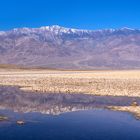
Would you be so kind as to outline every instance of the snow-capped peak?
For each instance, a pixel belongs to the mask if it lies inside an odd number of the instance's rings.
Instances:
[[[57,25],[53,25],[51,26],[43,26],[39,28],[43,30],[48,30],[53,29],[51,30],[63,28],[61,26]]]
[[[80,29],[68,28],[57,25],[54,25],[50,26],[43,26],[39,29],[47,31],[52,31],[56,34],[61,33],[69,33],[67,34],[72,33],[86,32],[90,32],[90,30],[84,30]]]
[[[137,30],[132,28],[126,27],[124,27],[119,30],[122,30],[133,31]]]
[[[77,34],[78,36],[83,35],[88,35],[88,34],[92,36],[98,34],[102,35],[103,34],[107,34],[105,33],[110,34],[120,32],[120,31],[123,32],[127,33],[136,32],[140,33],[140,30],[138,29],[134,29],[126,27],[118,29],[109,29],[93,30],[78,29],[72,28],[68,28],[57,25],[53,25],[51,26],[43,26],[39,28],[26,28],[28,27],[20,28],[15,28],[9,31],[0,31],[0,34],[1,36],[8,33],[24,34],[28,34],[29,35],[35,33],[42,34],[40,33],[47,32],[45,33],[49,32],[52,33],[56,35],[71,34]]]

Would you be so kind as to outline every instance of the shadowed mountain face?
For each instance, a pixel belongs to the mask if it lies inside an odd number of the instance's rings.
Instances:
[[[2,30],[0,33],[0,64],[11,64],[22,65],[31,67],[35,66],[42,67],[56,68],[75,69],[131,69],[135,69],[140,68],[140,30],[134,29],[124,28],[120,29],[100,30],[95,31],[72,29],[66,28],[58,26],[45,26],[47,27],[35,28],[21,28],[3,32]]]

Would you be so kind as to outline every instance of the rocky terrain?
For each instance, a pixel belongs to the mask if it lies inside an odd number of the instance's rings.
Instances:
[[[87,94],[103,96],[123,96],[136,97],[140,97],[140,71],[138,70],[134,70],[112,71],[108,71],[110,70],[102,71],[67,71],[49,70],[31,69],[0,69],[0,85],[5,86],[19,86],[21,90],[28,91],[32,91],[37,93],[38,95],[38,92],[47,93],[55,93],[60,94],[58,93],[71,94],[76,94],[80,93],[83,94]]]
[[[0,31],[0,64],[8,64],[24,66],[29,67],[45,67],[50,68],[71,69],[133,69],[140,69],[140,29],[134,29],[125,28],[117,29],[95,30],[85,30],[66,28],[55,25],[56,26],[46,26],[38,28],[19,28],[7,31]]]

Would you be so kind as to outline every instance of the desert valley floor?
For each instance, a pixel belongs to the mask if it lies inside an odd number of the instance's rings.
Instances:
[[[108,98],[113,97],[127,97],[132,98],[131,102],[127,105],[120,106],[114,105],[116,106],[108,105],[108,109],[116,110],[132,112],[134,114],[138,117],[140,116],[140,108],[138,104],[135,100],[136,99],[140,97],[140,71],[138,70],[130,70],[100,71],[73,71],[55,70],[33,69],[1,69],[0,72],[0,85],[1,87],[5,86],[9,87],[18,87],[21,91],[31,93],[29,92],[33,92],[36,94],[40,93],[43,94],[59,94],[74,95],[78,94],[94,96],[107,96]]]
[[[37,92],[40,91],[44,93],[63,93],[67,94],[70,93],[77,94],[75,93],[87,94],[98,95],[100,96],[105,95],[110,96],[108,95],[115,96],[123,96],[136,97],[140,97],[140,71],[136,70],[109,71],[70,71],[52,70],[26,69],[0,69],[0,85],[9,86],[19,86],[21,90],[33,91]]]

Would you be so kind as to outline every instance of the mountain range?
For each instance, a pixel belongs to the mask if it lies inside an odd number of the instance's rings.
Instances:
[[[17,28],[7,31],[0,31],[0,64],[12,64],[20,66],[29,67],[55,68],[58,69],[81,69],[85,70],[98,69],[140,69],[140,29],[123,28],[119,29],[90,30],[84,30],[68,28],[63,27],[56,25],[52,26],[46,26],[38,28]]]

